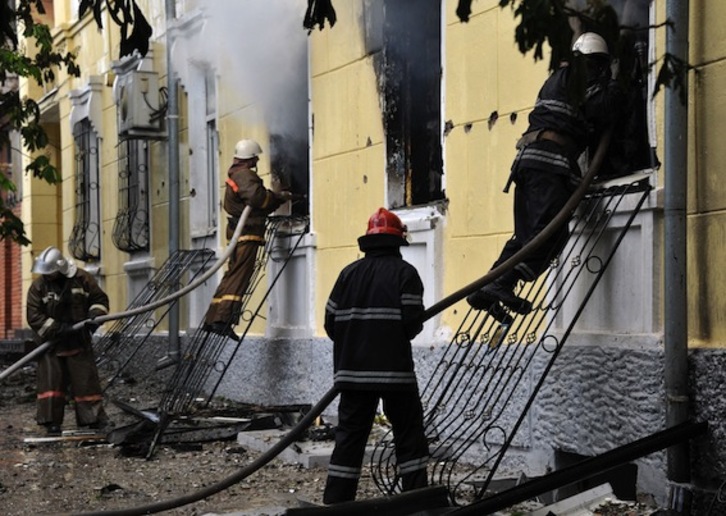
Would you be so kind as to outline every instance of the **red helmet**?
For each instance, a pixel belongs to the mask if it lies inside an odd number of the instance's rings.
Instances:
[[[366,235],[383,234],[388,234],[400,237],[405,239],[407,231],[407,227],[402,222],[398,216],[391,212],[383,208],[379,208],[369,219]]]

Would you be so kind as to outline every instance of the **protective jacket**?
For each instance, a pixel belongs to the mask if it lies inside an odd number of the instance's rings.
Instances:
[[[81,269],[77,269],[73,277],[69,278],[62,276],[57,279],[51,279],[47,276],[40,276],[34,280],[28,292],[27,301],[27,319],[30,326],[34,331],[35,342],[41,343],[62,337],[61,333],[70,329],[69,326],[86,319],[108,314],[109,306],[109,298],[89,273]],[[69,351],[83,347],[90,348],[92,341],[91,333],[84,328],[73,334],[73,338],[61,338],[54,349],[55,352]]]
[[[417,390],[410,340],[422,330],[423,298],[423,285],[416,269],[402,258],[398,247],[368,247],[371,242],[379,241],[382,235],[367,235],[359,239],[361,250],[366,252],[365,257],[350,264],[341,272],[332,290],[326,306],[325,319],[325,330],[334,343],[334,384],[341,389],[366,390]]]
[[[264,236],[266,219],[268,214],[274,211],[285,201],[279,195],[265,187],[262,180],[258,175],[255,169],[249,167],[249,163],[235,159],[228,172],[226,183],[223,207],[229,216],[228,237],[231,236],[244,209],[248,205],[253,209],[243,229],[243,235],[259,237],[260,241]]]
[[[524,169],[532,169],[565,175],[575,184],[582,176],[576,160],[606,125],[616,119],[623,97],[622,92],[614,81],[606,77],[595,77],[588,82],[582,102],[578,104],[573,101],[571,89],[568,85],[575,67],[562,66],[549,77],[541,88],[534,108],[529,117],[529,126],[525,134],[535,136],[520,147],[512,167],[513,180],[517,181],[517,171]],[[554,139],[539,136],[546,135],[545,131],[555,132]]]
[[[27,320],[35,334],[35,340],[39,343],[54,340],[54,347],[38,359],[37,372],[37,422],[41,425],[54,425],[59,427],[63,423],[65,407],[68,394],[73,396],[77,426],[93,425],[102,426],[109,421],[103,406],[103,396],[92,347],[91,332],[85,327],[75,331],[70,331],[71,326],[86,319],[108,314],[109,299],[90,274],[78,268],[71,278],[58,274],[38,277],[32,283],[27,295]]]

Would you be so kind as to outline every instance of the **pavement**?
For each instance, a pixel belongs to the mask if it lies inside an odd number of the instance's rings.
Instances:
[[[632,512],[633,508],[629,503],[618,500],[609,484],[604,484],[563,500],[544,506],[535,502],[530,510],[520,506],[516,514],[523,516],[548,516],[554,514],[558,516],[593,516],[595,509],[603,504],[620,504]],[[278,457],[282,461],[294,464],[299,464],[306,468],[327,467],[333,448],[332,441],[304,441],[295,443],[285,449]],[[237,442],[243,447],[261,452],[267,451],[287,433],[283,430],[242,431],[238,435]],[[207,513],[202,516],[284,516],[290,507],[309,507],[318,505],[292,496],[284,506],[273,503],[269,506],[222,514],[216,513]],[[515,513],[507,511],[499,512],[492,516],[507,516]],[[367,457],[373,449],[369,448],[366,453]],[[631,512],[625,512],[622,514],[638,514]]]

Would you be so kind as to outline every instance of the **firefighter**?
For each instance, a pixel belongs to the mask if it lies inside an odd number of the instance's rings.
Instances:
[[[203,329],[238,340],[238,336],[234,333],[233,328],[237,323],[240,315],[244,295],[248,288],[254,269],[258,248],[264,244],[266,217],[283,203],[294,198],[293,194],[287,191],[275,192],[265,187],[257,172],[257,165],[262,149],[255,140],[244,139],[237,142],[234,153],[233,162],[227,174],[223,206],[228,215],[226,234],[228,241],[232,236],[245,206],[249,205],[252,209],[228,263],[228,267],[215,293],[205,316]]]
[[[424,431],[423,414],[412,357],[411,340],[422,330],[423,286],[417,270],[402,258],[399,247],[407,245],[406,228],[394,213],[381,208],[370,217],[366,234],[358,239],[359,247],[365,255],[342,270],[332,290],[325,309],[325,331],[334,342],[334,383],[340,394],[338,412],[339,422],[335,432],[335,446],[331,456],[323,502],[329,504],[355,500],[365,448],[379,402],[383,400],[383,410],[392,425],[398,469],[404,491],[427,486],[428,446]]]
[[[73,330],[73,324],[107,314],[109,309],[109,298],[89,273],[77,267],[71,259],[64,257],[59,249],[52,246],[45,249],[34,261],[32,272],[39,275],[31,284],[27,297],[27,320],[34,333],[34,340],[38,344],[54,340],[54,346],[37,360],[37,423],[45,427],[48,435],[60,435],[67,399],[71,399],[74,404],[77,426],[108,430],[112,424],[104,411],[102,391],[92,348],[92,335],[99,326],[91,320],[81,329]]]
[[[616,119],[624,97],[616,82],[611,76],[610,58],[606,42],[600,35],[587,31],[577,38],[572,47],[575,58],[571,67],[566,62],[548,78],[540,90],[535,106],[529,117],[529,127],[517,143],[518,152],[511,169],[510,181],[516,185],[514,196],[514,236],[506,243],[492,269],[511,257],[548,225],[566,203],[582,178],[577,161],[585,149],[599,138],[605,128]],[[488,310],[492,316],[501,321],[506,308],[521,314],[530,313],[532,303],[514,294],[514,289],[520,280],[533,282],[546,270],[552,257],[562,250],[569,236],[569,228],[565,223],[557,232],[516,266],[493,282],[467,297],[468,303],[475,309]],[[573,91],[574,85],[580,76],[585,78],[586,88],[579,102]],[[584,65],[584,73],[578,74],[572,70]]]

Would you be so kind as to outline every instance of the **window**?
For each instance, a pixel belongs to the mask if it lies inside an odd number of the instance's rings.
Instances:
[[[389,203],[391,208],[396,208],[423,205],[443,198],[442,176],[443,175],[441,113],[441,0],[410,1],[385,0],[381,2],[369,1],[366,5],[368,49],[377,52],[376,69],[381,89],[386,147],[386,159]],[[376,32],[380,20],[382,20],[382,32]]]
[[[69,248],[73,257],[83,261],[99,260],[101,251],[99,181],[99,140],[88,118],[85,118],[74,124],[73,130],[76,152],[75,195],[75,221],[69,241]]]
[[[185,85],[189,117],[189,144],[190,196],[189,200],[191,236],[196,245],[207,247],[207,239],[216,235],[219,216],[219,137],[217,124],[215,77],[210,71],[200,69]]]
[[[148,141],[141,139],[126,139],[119,144],[119,209],[114,224],[112,239],[114,244],[119,250],[127,252],[148,251],[149,247],[149,162]]]
[[[208,189],[208,199],[206,203],[206,219],[208,228],[217,228],[217,216],[218,190],[215,186],[218,181],[218,133],[216,127],[216,121],[213,117],[207,121],[206,127],[207,149],[207,166],[206,168],[208,185],[212,185]]]
[[[617,13],[621,29],[618,34],[620,51],[618,66],[618,80],[626,94],[624,113],[628,114],[620,120],[614,130],[611,143],[600,173],[601,177],[626,175],[638,171],[658,168],[659,162],[655,149],[654,130],[650,127],[649,112],[652,107],[649,79],[650,41],[651,31],[648,30],[650,15],[651,3],[637,0],[614,0],[610,4]],[[581,31],[596,30],[583,21]]]
[[[212,230],[217,227],[218,209],[218,199],[219,195],[217,186],[218,182],[219,161],[218,156],[219,148],[218,133],[216,125],[216,99],[215,78],[210,72],[205,75],[205,98],[206,134],[206,164],[207,184],[210,185],[207,190],[206,209],[206,226]]]

